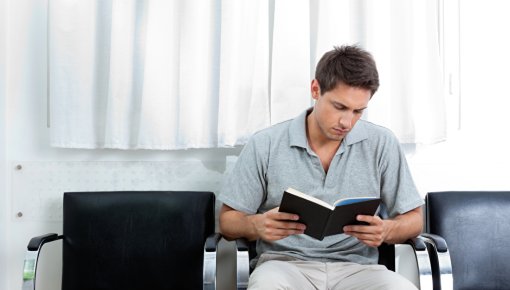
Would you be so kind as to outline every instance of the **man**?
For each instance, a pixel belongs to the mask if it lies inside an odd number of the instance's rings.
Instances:
[[[343,46],[326,53],[317,64],[315,78],[311,83],[311,93],[316,105],[296,118],[273,126],[254,134],[243,150],[219,197],[223,204],[220,214],[220,230],[227,239],[245,238],[257,241],[257,259],[251,262],[257,266],[250,277],[249,289],[416,289],[412,283],[381,265],[377,265],[378,254],[377,247],[383,243],[398,243],[418,235],[422,229],[422,215],[420,207],[423,202],[414,185],[403,153],[396,138],[389,130],[359,119],[379,85],[378,72],[372,56],[367,52],[355,46]],[[383,220],[376,216],[358,215],[357,219],[368,224],[344,226],[344,234],[329,236],[320,241],[303,234],[306,225],[297,222],[299,216],[277,211],[284,190],[291,187],[331,203],[340,198],[356,196],[375,196],[380,197],[391,218]]]

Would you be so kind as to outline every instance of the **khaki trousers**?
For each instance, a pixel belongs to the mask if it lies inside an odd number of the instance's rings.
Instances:
[[[289,289],[318,289],[322,290],[337,289],[348,290],[346,289],[379,290],[417,290],[414,284],[405,278],[381,265],[362,265],[354,263],[340,262],[325,262],[305,261],[282,255],[264,254],[260,258],[256,268],[250,276],[248,289],[252,290]]]

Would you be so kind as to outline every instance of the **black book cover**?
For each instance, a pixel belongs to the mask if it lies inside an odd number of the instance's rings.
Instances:
[[[300,218],[298,222],[300,222],[306,225],[305,234],[315,238],[321,240],[326,236],[343,233],[343,228],[345,225],[362,224],[355,219],[358,214],[367,215],[374,215],[380,203],[380,198],[368,197],[359,197],[341,200],[335,202],[338,206],[328,204],[322,201],[291,188],[284,192],[280,206],[279,211],[298,214]]]

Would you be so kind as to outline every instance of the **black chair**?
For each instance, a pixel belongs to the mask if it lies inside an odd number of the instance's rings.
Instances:
[[[404,244],[410,245],[412,248],[414,253],[416,272],[419,276],[417,281],[412,281],[415,283],[417,282],[419,289],[426,290],[437,289],[433,287],[433,280],[430,261],[429,252],[431,249],[427,247],[425,240],[420,237],[408,241]],[[247,289],[249,277],[252,270],[249,265],[249,261],[257,256],[255,242],[249,242],[243,239],[236,240],[237,252],[237,289]],[[395,271],[396,267],[395,258],[395,245],[384,244],[379,247],[379,264],[385,265],[390,270]]]
[[[23,290],[35,290],[37,259],[41,248],[45,243],[62,239],[62,290],[122,289],[127,290],[154,289],[216,289],[216,248],[220,235],[215,233],[215,195],[210,192],[159,192],[155,191],[139,192],[129,192],[73,192],[64,194],[63,217],[63,235],[51,234],[33,238],[28,245],[27,259],[25,260]]]
[[[472,289],[481,290],[510,289],[510,192],[496,191],[451,191],[447,192],[429,192],[426,197],[426,232],[423,236],[429,238],[437,252],[432,265],[435,283],[439,285],[437,289],[448,289],[465,290]]]

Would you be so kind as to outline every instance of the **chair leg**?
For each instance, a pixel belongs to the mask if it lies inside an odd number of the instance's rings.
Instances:
[[[433,283],[433,279],[431,266],[430,257],[428,249],[423,250],[415,250],[417,260],[419,277],[420,283],[420,290],[434,290]]]
[[[250,273],[250,268],[249,264],[250,260],[250,249],[249,242],[244,239],[238,239],[235,241],[236,249],[236,288],[239,290],[246,290],[248,286],[249,277]]]
[[[63,236],[60,236],[54,233],[49,233],[51,234],[47,234],[35,237],[30,240],[28,245],[24,263],[23,275],[23,279],[22,290],[35,290],[35,285],[37,268],[38,258],[43,245],[50,242],[58,240],[63,238]]]
[[[215,290],[217,286],[216,287],[217,265],[217,254],[218,246],[221,236],[219,233],[213,233],[207,237],[204,247],[203,273],[203,290]]]
[[[452,268],[450,256],[447,246],[446,241],[441,237],[437,235],[427,233],[423,233],[422,236],[431,252],[432,252],[431,257],[433,268],[434,281],[436,285],[434,289],[449,290],[453,290],[453,281]]]
[[[427,246],[425,237],[419,236],[408,240],[404,243],[409,245],[413,248],[416,258],[418,269],[419,281],[421,290],[435,290],[434,278],[433,273],[431,261],[431,255],[430,250]]]
[[[249,255],[248,251],[243,251],[237,250],[236,257],[237,255],[237,289],[239,290],[243,290],[247,289],[248,285],[249,275]]]
[[[214,252],[210,252],[204,251],[203,280],[204,285],[203,288],[205,290],[215,290],[216,288],[216,251]]]
[[[35,282],[37,263],[39,252],[39,250],[34,251],[29,249],[26,253],[24,262],[23,275],[23,279],[22,290],[34,290],[35,288]]]

